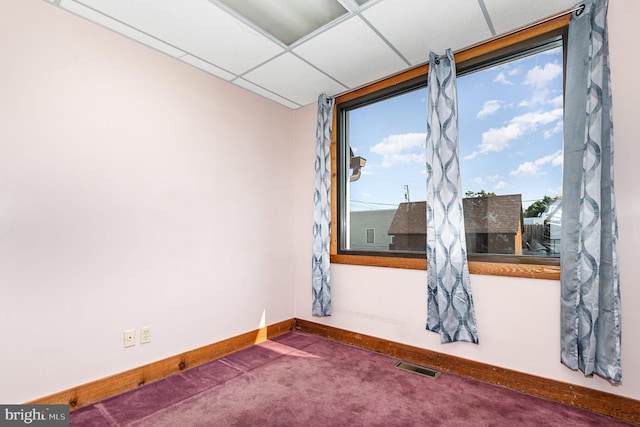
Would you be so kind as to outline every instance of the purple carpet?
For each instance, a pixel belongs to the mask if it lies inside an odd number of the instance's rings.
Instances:
[[[629,424],[569,406],[533,397],[501,387],[442,372],[436,380],[396,368],[397,359],[299,332],[292,332],[190,370],[182,372],[72,412],[71,426],[306,426],[625,426]]]

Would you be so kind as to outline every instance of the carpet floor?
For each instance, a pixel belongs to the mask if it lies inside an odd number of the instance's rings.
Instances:
[[[626,426],[630,424],[583,410],[444,372],[434,379],[396,368],[394,358],[300,332],[294,331],[211,362],[73,411],[70,418],[70,426],[173,426],[495,426]]]

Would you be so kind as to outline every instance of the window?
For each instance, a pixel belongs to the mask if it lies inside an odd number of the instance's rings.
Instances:
[[[559,238],[561,203],[563,67],[563,39],[569,17],[563,17],[467,51],[457,54],[460,162],[467,245],[471,272],[532,277],[559,278]],[[334,203],[334,241],[332,245],[332,262],[425,269],[426,223],[425,146],[426,130],[426,67],[422,67],[336,99],[333,146],[335,162]],[[354,244],[353,235],[364,235],[366,245]],[[371,222],[375,219],[379,234],[375,244]]]
[[[374,244],[375,242],[375,229],[373,228],[367,228],[365,229],[366,237],[366,243],[369,244]]]

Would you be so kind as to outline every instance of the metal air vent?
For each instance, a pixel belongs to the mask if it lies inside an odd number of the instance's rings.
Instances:
[[[432,369],[400,361],[395,364],[395,367],[407,371],[412,372],[431,378],[435,379],[439,376],[440,372]]]

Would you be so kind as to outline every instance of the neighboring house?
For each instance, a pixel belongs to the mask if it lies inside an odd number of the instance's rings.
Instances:
[[[467,244],[467,251],[471,253],[522,254],[522,240],[523,224],[521,194],[496,196],[463,199],[464,219]],[[400,204],[389,229],[389,234],[394,237],[394,243],[389,248],[393,250],[424,251],[426,247],[426,201]]]
[[[383,210],[351,211],[350,216],[350,238],[349,247],[353,250],[382,251],[388,251],[393,238],[387,233],[396,211],[395,209],[385,209]]]
[[[418,202],[406,202],[399,205],[395,215],[388,230],[389,235],[393,237],[393,242],[389,247],[390,250],[408,251],[426,251],[426,201],[420,201]]]
[[[520,194],[506,195],[463,199],[463,207],[465,219],[465,228],[468,253],[475,253],[510,254],[522,255],[523,216],[522,211],[522,198]]]

